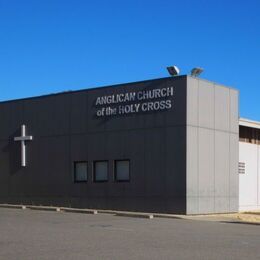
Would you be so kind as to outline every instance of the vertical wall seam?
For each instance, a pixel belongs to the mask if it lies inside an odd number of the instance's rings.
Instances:
[[[259,206],[259,196],[260,198],[259,189],[259,172],[260,174],[259,169],[259,162],[260,158],[259,153],[260,146],[258,144],[257,146],[257,170],[256,174],[257,172],[256,178],[257,184],[256,188],[257,187],[256,189],[257,193],[257,201],[256,199],[257,203],[257,206]]]
[[[70,173],[72,180],[72,184],[74,180],[74,167],[72,159],[72,135],[70,134],[68,135],[69,137],[69,165]],[[70,101],[69,99],[70,104],[69,119],[69,131],[71,134],[71,129],[72,125],[71,123],[72,115],[72,95],[70,95]],[[69,201],[67,201],[68,205],[72,206],[71,205],[72,203],[71,204],[71,199],[69,198],[68,197]],[[72,196],[72,194],[69,195]],[[71,193],[71,188],[70,191]],[[71,187],[71,184],[70,185]]]
[[[231,126],[230,122],[231,118],[231,99],[230,88],[229,91],[229,123],[228,121],[229,125],[229,178],[228,182],[229,194],[228,192],[229,196],[229,212],[231,208],[230,209],[231,204],[230,189],[231,189],[230,185],[231,181],[230,182],[231,174],[231,149],[230,145],[231,147],[230,141],[231,143],[231,133],[230,135],[231,130]]]
[[[214,167],[213,172],[213,183],[214,187],[213,192],[213,211],[216,212],[215,199],[216,201],[216,190],[215,181],[216,175],[215,177],[216,172],[215,168],[216,152],[216,145],[215,147],[216,139],[215,141],[216,137],[216,124],[215,120],[216,122],[215,113],[215,99],[216,99],[215,95],[215,91],[216,85],[214,84],[213,90],[214,102],[213,100],[214,104],[213,112],[214,114],[213,113],[214,121],[214,129],[213,136],[214,140],[213,147],[214,145],[213,152],[214,150],[213,154],[214,158],[213,167]]]
[[[185,189],[186,187],[185,196],[185,204],[186,202],[185,209],[187,215],[188,213],[188,178],[189,178],[188,173],[189,175],[188,170],[187,164],[188,162],[188,77],[186,77],[186,98],[185,102],[186,112],[186,117],[185,122],[186,120],[185,129],[185,140],[186,138],[185,147],[185,157],[186,155],[185,162]],[[165,151],[165,157],[166,155],[166,149]],[[166,189],[166,185],[165,183],[165,187]],[[166,143],[166,138],[165,141]],[[166,122],[166,120],[164,121]],[[164,124],[166,125],[166,123]],[[166,131],[164,132],[166,133]],[[164,135],[166,136],[166,134]],[[166,178],[165,179],[166,181]]]
[[[199,174],[200,176],[199,167],[199,157],[200,159],[199,150],[199,128],[197,128],[197,213],[200,213],[200,204],[199,187]],[[200,89],[199,78],[197,81],[198,86],[197,93],[197,126],[199,126],[199,99]]]

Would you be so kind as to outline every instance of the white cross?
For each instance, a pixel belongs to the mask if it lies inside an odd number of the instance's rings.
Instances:
[[[26,166],[26,146],[25,141],[29,141],[33,140],[33,136],[26,136],[26,132],[25,125],[22,125],[21,128],[21,136],[19,137],[14,137],[14,141],[20,141],[21,143],[21,166],[24,167]]]

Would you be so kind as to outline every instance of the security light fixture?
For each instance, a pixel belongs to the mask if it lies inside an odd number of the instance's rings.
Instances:
[[[191,72],[191,76],[197,77],[204,71],[203,68],[197,67],[196,67],[192,69]]]
[[[167,69],[169,73],[171,76],[175,76],[179,75],[180,71],[178,67],[176,66],[169,66],[171,67],[167,67]]]

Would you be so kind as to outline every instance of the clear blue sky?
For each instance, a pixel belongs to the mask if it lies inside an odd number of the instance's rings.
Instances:
[[[12,99],[64,91],[143,80],[168,76],[165,66],[177,64],[181,70],[181,74],[187,74],[193,66],[200,66],[206,70],[201,77],[240,89],[240,115],[256,120],[260,120],[260,0],[177,0],[117,0],[97,1],[75,0],[0,0],[0,100]]]

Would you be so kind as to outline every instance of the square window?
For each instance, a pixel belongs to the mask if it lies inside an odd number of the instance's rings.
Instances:
[[[108,181],[108,161],[97,161],[95,162],[94,163],[94,181],[97,182],[104,182]]]
[[[119,182],[126,182],[130,181],[130,161],[128,160],[116,160],[115,163],[115,180]]]
[[[74,162],[74,182],[86,182],[87,180],[87,162]]]

